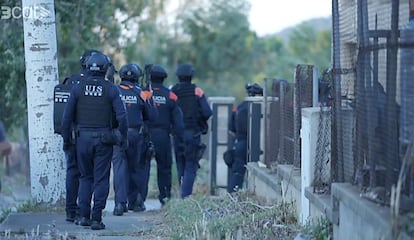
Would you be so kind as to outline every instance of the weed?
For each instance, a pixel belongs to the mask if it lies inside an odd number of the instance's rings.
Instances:
[[[171,200],[167,206],[166,213],[167,222],[172,223],[167,225],[165,231],[172,239],[231,239],[240,237],[243,239],[290,239],[298,232],[298,228],[294,214],[293,204],[288,204],[284,203],[267,206],[260,205],[255,197],[246,191],[239,191],[239,192],[221,197],[210,197],[198,195],[182,200]]]
[[[327,218],[323,217],[318,217],[320,218],[315,218],[308,222],[304,227],[304,233],[310,235],[312,239],[319,240],[328,240],[333,239],[333,229],[332,224]]]

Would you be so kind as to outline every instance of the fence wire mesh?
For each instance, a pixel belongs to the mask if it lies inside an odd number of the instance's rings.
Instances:
[[[407,27],[408,17],[408,1],[404,1],[398,6],[395,1],[358,1],[352,2],[339,0],[339,9],[333,16],[334,68],[333,72],[335,99],[332,113],[333,117],[332,126],[332,153],[333,181],[344,181],[353,183],[360,187],[363,196],[381,204],[389,204],[389,195],[392,185],[396,184],[399,175],[405,141],[410,138],[414,123],[414,118],[408,117],[414,110],[414,98],[410,99],[414,91],[414,84],[409,81],[414,72],[406,73],[411,69],[414,62],[413,53],[413,31]],[[409,193],[408,183],[401,189],[405,194]],[[351,142],[351,149],[347,146]]]
[[[391,186],[397,183],[404,156],[410,143],[414,130],[414,83],[411,79],[414,73],[414,21],[408,22],[408,1],[401,1],[400,6],[394,1],[356,1],[338,0],[333,10],[333,27],[332,31],[333,51],[332,69],[326,73],[329,85],[329,98],[319,98],[323,111],[320,113],[314,185],[314,192],[326,192],[331,182],[348,182],[360,187],[361,195],[383,204],[388,204]],[[313,106],[314,101],[312,91],[316,88],[310,81],[313,76],[308,65],[300,65],[296,68],[293,84],[285,80],[273,80],[271,95],[279,98],[271,103],[267,114],[269,131],[266,139],[269,143],[265,151],[270,151],[269,158],[265,163],[290,164],[300,168],[300,140],[301,108]],[[414,170],[410,167],[411,172],[404,181],[402,192],[408,196],[414,192],[410,190],[410,181],[414,183]],[[325,110],[326,106],[330,106],[330,110]],[[319,94],[323,93],[320,85]]]
[[[322,194],[323,193],[330,193],[331,173],[331,163],[330,159],[331,153],[331,146],[330,142],[331,134],[331,112],[329,108],[324,106],[320,106],[319,117],[318,129],[316,149],[315,164],[315,169],[313,183],[313,189],[314,193]]]

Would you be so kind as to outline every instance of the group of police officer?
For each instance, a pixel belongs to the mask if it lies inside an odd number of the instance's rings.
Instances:
[[[115,85],[113,75],[117,72],[110,58],[100,51],[87,50],[80,59],[82,69],[79,73],[73,75],[55,87],[55,106],[61,102],[64,109],[55,108],[55,132],[62,135],[67,165],[66,184],[66,220],[84,226],[89,226],[94,230],[104,229],[105,225],[102,221],[102,214],[109,193],[111,163],[113,168],[115,202],[114,215],[120,216],[129,210],[137,212],[145,210],[144,203],[148,193],[148,185],[150,170],[150,160],[154,155],[157,165],[157,178],[160,202],[164,205],[171,197],[172,173],[172,144],[175,152],[181,199],[191,195],[202,152],[205,147],[201,141],[201,135],[206,133],[207,121],[212,113],[203,91],[192,82],[194,67],[189,64],[182,64],[177,67],[176,74],[179,82],[170,89],[162,84],[168,76],[167,72],[161,65],[145,65],[145,74],[149,84],[143,87],[139,80],[144,77],[144,72],[137,63],[128,63],[119,69],[120,85]],[[56,116],[60,114],[64,115],[60,118]],[[56,124],[61,120],[61,124]]]

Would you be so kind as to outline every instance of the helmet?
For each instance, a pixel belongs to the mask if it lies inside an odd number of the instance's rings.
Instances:
[[[109,57],[105,55],[102,53],[96,53],[87,58],[86,65],[86,69],[90,71],[91,73],[99,75],[105,75],[110,66],[112,66],[112,62]]]
[[[86,66],[86,62],[89,56],[93,55],[97,53],[101,53],[100,51],[91,49],[92,50],[86,50],[80,58],[80,63],[83,69],[84,68],[85,70]]]
[[[189,78],[193,77],[194,73],[194,67],[190,64],[181,64],[177,67],[176,71],[176,75],[179,79],[184,78]]]
[[[133,82],[137,82],[139,78],[143,75],[143,73],[139,65],[134,63],[130,63],[121,67],[121,68],[119,71],[119,75],[122,80],[129,80]]]
[[[263,88],[257,83],[252,83],[254,84],[247,83],[245,87],[247,91],[249,97],[250,96],[263,95]]]
[[[167,71],[161,66],[159,65],[152,65],[150,72],[151,80],[155,81],[159,80],[163,81],[164,79],[168,77]]]

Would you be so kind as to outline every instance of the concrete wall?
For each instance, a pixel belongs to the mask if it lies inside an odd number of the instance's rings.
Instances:
[[[334,239],[344,240],[353,239],[359,240],[372,239],[391,239],[391,225],[390,208],[376,204],[365,199],[360,196],[360,192],[357,188],[348,183],[332,183],[332,194],[314,194],[311,187],[306,188],[305,194],[301,194],[301,182],[300,171],[289,165],[278,165],[277,174],[269,172],[268,168],[259,167],[257,163],[249,163],[247,167],[249,174],[248,178],[250,191],[254,192],[257,196],[265,198],[270,202],[278,202],[283,200],[286,202],[294,202],[296,205],[296,212],[299,220],[303,214],[301,211],[301,202],[305,197],[309,202],[308,216],[307,221],[325,216],[333,224],[334,234]]]
[[[315,218],[326,217],[333,225],[334,233],[334,239],[391,239],[391,220],[389,207],[384,207],[367,200],[360,196],[360,190],[356,187],[348,183],[332,183],[330,193],[319,194],[314,192],[312,185],[312,179],[315,160],[315,156],[313,152],[315,147],[314,140],[317,134],[317,122],[319,121],[317,109],[312,108],[302,117],[306,118],[304,128],[311,128],[302,132],[302,138],[306,134],[307,140],[302,142],[302,170],[290,165],[278,165],[275,173],[265,167],[260,167],[258,163],[250,163],[247,165],[248,173],[248,189],[257,195],[267,199],[269,202],[282,201],[295,203],[298,220],[303,224]],[[305,179],[303,174],[309,175]],[[313,146],[311,149],[309,145]]]

